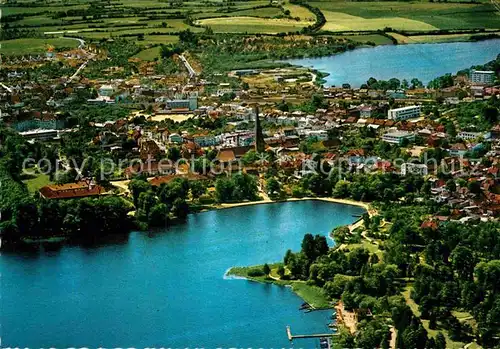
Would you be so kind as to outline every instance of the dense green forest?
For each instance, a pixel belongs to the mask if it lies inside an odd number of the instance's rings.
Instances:
[[[444,337],[451,341],[466,343],[476,341],[486,348],[498,347],[498,337],[500,333],[500,224],[496,222],[473,222],[465,223],[445,222],[435,226],[420,228],[425,218],[439,213],[440,207],[429,202],[418,204],[387,202],[379,205],[379,214],[372,217],[365,214],[364,221],[368,236],[377,237],[377,247],[358,247],[362,238],[358,232],[350,233],[348,227],[340,227],[332,232],[338,246],[347,244],[347,248],[328,249],[320,236],[305,235],[300,252],[294,253],[289,250],[284,257],[283,264],[289,272],[277,269],[283,279],[306,280],[308,284],[321,287],[328,299],[341,299],[347,309],[369,309],[372,316],[361,316],[357,334],[353,336],[345,330],[335,340],[337,348],[359,347],[364,348],[387,347],[390,337],[389,326],[393,325],[397,331],[397,348],[445,348]],[[418,317],[408,304],[413,302],[418,305]],[[466,314],[473,322],[461,320],[459,314]],[[384,225],[389,228],[381,229]]]
[[[113,233],[127,233],[129,220],[127,214],[132,206],[120,197],[108,197],[77,199],[64,201],[47,201],[29,193],[25,184],[21,181],[23,160],[29,158],[37,160],[47,155],[44,148],[38,143],[32,144],[26,143],[24,139],[12,130],[0,126],[0,183],[0,209],[1,213],[0,226],[4,246],[17,241],[28,238],[50,238],[59,236],[72,237],[86,239]]]

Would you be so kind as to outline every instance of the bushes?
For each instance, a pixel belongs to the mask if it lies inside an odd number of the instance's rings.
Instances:
[[[310,11],[316,16],[316,22],[313,24],[307,27],[303,28],[301,32],[304,34],[312,33],[318,31],[325,23],[326,25],[326,19],[324,15],[319,8],[311,6],[310,4],[302,2],[301,0],[291,0],[290,3],[298,5],[308,9]]]
[[[249,270],[247,274],[250,277],[259,277],[264,276],[266,275],[264,271],[262,269],[258,268],[253,268]]]
[[[237,174],[229,178],[219,178],[216,182],[216,193],[217,201],[222,203],[225,202],[235,202],[247,200],[255,200],[259,198],[257,194],[258,190],[257,186],[257,182],[255,178],[247,174]]]

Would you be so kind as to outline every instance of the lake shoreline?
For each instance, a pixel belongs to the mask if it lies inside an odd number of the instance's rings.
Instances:
[[[498,49],[499,37],[490,38],[482,40],[466,40],[462,37],[454,38],[450,37],[444,42],[436,41],[435,36],[432,40],[424,40],[420,42],[412,42],[392,44],[381,44],[369,47],[361,45],[351,50],[329,56],[285,59],[281,61],[292,66],[307,68],[329,74],[325,79],[324,86],[340,86],[347,83],[354,88],[359,88],[372,77],[378,80],[388,80],[392,78],[409,81],[414,78],[419,79],[423,84],[427,84],[434,79],[448,73],[454,74],[461,70],[469,68],[474,65],[482,65],[494,59],[500,53]],[[377,61],[385,61],[385,65],[373,65]],[[452,59],[448,59],[450,52],[454,54]]]
[[[267,276],[248,276],[248,270],[262,268],[263,264],[243,267],[235,266],[228,268],[224,274],[224,279],[229,280],[245,280],[263,284],[267,283],[283,287],[289,287],[291,291],[305,302],[311,306],[310,310],[318,310],[333,309],[334,307],[331,303],[323,294],[319,295],[317,290],[315,292],[313,286],[307,285],[295,280],[283,280],[271,275]],[[355,206],[364,208],[371,218],[378,211],[372,207],[370,203],[362,202],[349,199],[325,198],[319,197],[305,197],[303,198],[291,198],[277,201],[267,200],[238,203],[230,204],[226,204],[222,207],[214,208],[220,210],[254,205],[291,202],[310,201],[320,201],[338,204]],[[363,225],[363,220],[361,217],[348,225],[350,232]],[[269,264],[272,269],[276,269],[280,262]],[[327,237],[333,240],[331,232]],[[336,249],[342,246],[342,245],[332,247]]]
[[[342,205],[347,205],[361,207],[371,216],[374,210],[369,203],[346,199],[342,199],[318,197],[305,197],[303,198],[290,198],[282,200],[278,200],[274,201],[269,199],[265,199],[257,201],[249,201],[245,202],[216,204],[206,206],[206,208],[199,211],[190,212],[194,214],[205,212],[228,209],[247,206],[270,204],[276,204],[288,202],[310,201],[313,200],[334,203]],[[40,238],[35,237],[25,238],[17,242],[10,247],[15,250],[19,247],[18,243],[26,244],[24,246],[33,246],[45,243],[47,246],[54,245],[63,246],[71,244],[72,236],[64,235],[56,235],[52,236]],[[361,219],[359,218],[349,225],[350,230],[354,229]],[[0,248],[0,251],[5,251],[9,244],[3,244],[3,249]],[[173,221],[170,225],[176,226],[177,222]],[[148,228],[142,232],[148,232],[153,229]],[[331,239],[331,235],[327,236]]]
[[[8,343],[24,343],[35,348],[49,342],[62,346],[66,343],[75,343],[85,339],[89,345],[95,346],[104,342],[114,342],[116,338],[139,347],[146,347],[152,338],[175,347],[202,344],[206,347],[234,347],[235,343],[243,347],[285,347],[290,345],[284,329],[289,324],[296,333],[324,333],[333,310],[304,312],[299,310],[305,302],[292,291],[308,293],[317,309],[320,290],[303,282],[293,282],[292,289],[265,284],[257,285],[244,281],[226,280],[222,277],[230,266],[263,264],[267,261],[281,261],[287,249],[298,251],[305,233],[310,231],[326,236],[333,227],[352,223],[364,211],[360,207],[305,200],[294,204],[254,207],[230,211],[214,210],[198,215],[189,215],[187,224],[174,225],[167,230],[149,234],[135,231],[119,243],[90,244],[63,249],[55,253],[41,250],[35,254],[20,255],[9,253],[2,256],[1,262],[5,284],[2,295],[5,305],[2,312],[9,320],[4,328],[9,334]],[[57,331],[60,323],[81,325],[78,331]],[[106,333],[95,331],[96,322],[92,318],[99,318],[98,326],[116,328],[116,333]],[[314,340],[304,340],[303,346],[309,348],[316,344]],[[176,315],[182,312],[189,321],[179,321]],[[99,317],[104,308],[109,316]],[[28,337],[22,328],[29,328]],[[152,290],[147,294],[143,293],[145,288]],[[132,326],[141,330],[131,332]],[[109,295],[113,295],[113,302],[109,302]],[[27,290],[20,295],[19,289]],[[260,321],[247,321],[256,318]],[[42,329],[40,323],[46,324]]]
[[[258,201],[253,201],[234,203],[225,203],[217,205],[213,205],[209,210],[212,209],[219,210],[223,209],[227,209],[246,206],[267,204],[280,203],[313,200],[321,201],[345,205],[355,206],[364,208],[368,212],[373,210],[368,202],[357,201],[349,199],[343,199],[323,197],[304,197],[302,198],[290,198],[282,200],[268,200],[266,199]]]
[[[248,273],[250,270],[262,268],[263,265],[254,265],[256,266],[243,267],[233,266],[226,271],[224,275],[224,279],[229,280],[245,280],[262,284],[272,284],[281,287],[286,287],[290,288],[292,292],[310,306],[309,311],[318,310],[326,310],[335,308],[332,301],[328,300],[322,291],[315,286],[307,285],[304,281],[296,280],[283,280],[273,276],[271,274],[267,276],[266,275],[260,276],[249,276]],[[275,270],[281,263],[268,264],[272,270]]]

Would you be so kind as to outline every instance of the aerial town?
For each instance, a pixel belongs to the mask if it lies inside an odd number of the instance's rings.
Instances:
[[[1,335],[4,347],[197,348],[322,348],[461,349],[500,348],[500,38],[497,1],[353,2],[305,0],[276,1],[50,0],[7,0],[0,52],[0,268],[2,272]]]
[[[280,198],[293,197],[293,187],[311,171],[311,163],[321,160],[333,167],[337,164],[345,165],[347,172],[378,172],[424,176],[431,185],[430,193],[435,201],[448,203],[453,209],[446,220],[492,219],[498,215],[500,208],[500,196],[489,190],[497,184],[500,126],[494,122],[469,123],[468,117],[484,118],[467,107],[478,103],[491,105],[492,121],[497,119],[494,109],[499,103],[496,71],[470,70],[468,75],[453,76],[451,86],[443,88],[426,88],[417,78],[411,82],[389,81],[395,89],[380,89],[374,79],[360,88],[343,87],[320,87],[313,82],[284,77],[295,69],[238,70],[227,73],[231,82],[217,83],[197,78],[197,73],[182,55],[174,57],[185,71],[172,76],[155,74],[155,63],[136,62],[140,73],[127,79],[89,79],[77,76],[86,63],[97,56],[93,47],[35,57],[8,60],[4,65],[9,71],[2,85],[2,122],[30,142],[41,142],[55,148],[67,139],[72,140],[74,135],[88,134],[89,138],[85,140],[100,157],[125,157],[127,164],[106,175],[106,188],[96,184],[100,179],[91,170],[88,176],[78,172],[74,182],[62,174],[74,165],[64,161],[71,154],[58,153],[59,168],[51,168],[50,183],[38,189],[43,198],[77,198],[102,195],[131,195],[126,185],[136,175],[145,175],[151,183],[166,183],[176,178],[203,178],[214,181],[215,175],[233,171],[238,163],[238,169],[258,174],[261,198],[269,198],[264,173],[277,162]],[[27,79],[29,70],[48,62],[79,67],[74,75],[37,82]],[[75,119],[70,111],[76,100],[97,109],[110,105],[95,120]],[[265,152],[273,158],[256,156],[256,121],[261,124]],[[207,159],[216,164],[216,172],[194,166],[198,159]],[[484,194],[479,200],[466,184],[473,181]],[[439,151],[439,162],[425,163],[426,155]],[[456,190],[448,190],[447,178],[463,184]],[[191,160],[189,165],[173,166],[180,158]],[[257,82],[274,75],[274,81],[263,86]],[[439,175],[441,167],[451,169],[445,178]],[[169,166],[160,162],[165,159],[173,160]],[[396,165],[395,158],[407,160]],[[92,184],[84,184],[84,179],[90,180]]]

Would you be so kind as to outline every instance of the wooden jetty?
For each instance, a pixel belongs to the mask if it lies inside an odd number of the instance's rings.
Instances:
[[[289,341],[293,341],[295,339],[315,338],[331,337],[333,335],[337,335],[337,333],[333,332],[328,333],[324,334],[316,334],[296,335],[292,335],[291,331],[290,326],[286,326],[287,335],[289,340]]]

